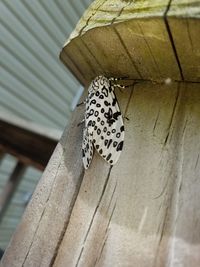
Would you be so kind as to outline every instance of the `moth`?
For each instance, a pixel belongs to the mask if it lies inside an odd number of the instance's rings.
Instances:
[[[107,161],[110,165],[114,165],[118,160],[120,156],[121,152],[123,148],[124,138],[124,125],[122,116],[114,91],[116,87],[122,88],[127,87],[115,83],[119,78],[108,78],[104,76],[98,76],[90,83],[88,90],[88,95],[85,101],[84,100],[85,105],[84,126],[83,132],[82,151],[82,156],[84,168],[88,169],[92,160],[94,152],[94,149],[96,149],[102,158]]]

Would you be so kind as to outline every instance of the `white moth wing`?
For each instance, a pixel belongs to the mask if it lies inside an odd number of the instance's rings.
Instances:
[[[124,135],[124,126],[122,117],[117,101],[116,97],[114,93],[114,89],[110,84],[107,78],[104,85],[99,87],[96,91],[91,93],[90,98],[89,108],[90,116],[87,118],[89,126],[91,124],[93,128],[93,143],[95,148],[98,152],[109,164],[114,165],[117,161],[121,153],[123,147]]]

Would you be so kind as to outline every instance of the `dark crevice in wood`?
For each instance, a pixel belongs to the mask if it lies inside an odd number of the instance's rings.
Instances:
[[[104,184],[101,195],[98,202],[96,207],[91,221],[88,229],[84,239],[84,244],[86,240],[92,225],[96,214],[98,209],[101,202],[107,186],[109,180],[112,167],[110,167],[109,171]]]
[[[84,248],[85,243],[86,241],[91,228],[95,217],[100,204],[102,200],[104,194],[110,177],[112,167],[112,165],[109,169],[105,182],[103,187],[102,192],[99,199],[96,207],[91,220],[87,231],[84,238],[81,250],[79,255],[75,266],[77,267],[79,264]]]
[[[100,251],[99,255],[96,259],[94,263],[94,267],[96,266],[99,261],[101,257],[106,243],[108,238],[108,234],[104,236],[106,237],[105,238]]]
[[[113,27],[114,31],[118,37],[122,46],[123,47],[125,51],[128,56],[128,58],[129,58],[137,73],[140,78],[142,79],[142,76],[137,66],[133,60],[133,59],[130,54],[130,53],[127,48],[123,40],[120,35],[120,34],[115,27]]]
[[[55,175],[54,180],[51,187],[50,191],[44,205],[44,208],[39,219],[38,224],[36,228],[34,233],[33,238],[31,241],[30,245],[26,254],[24,258],[24,260],[22,264],[22,267],[23,267],[26,262],[26,258],[27,259],[31,249],[32,245],[34,242],[34,240],[40,226],[40,223],[45,213],[47,205],[51,195],[53,188],[53,186],[55,182],[58,172],[59,169],[61,164],[61,159],[57,168],[56,174]]]
[[[131,3],[131,0],[127,5],[122,8],[121,9],[118,13],[118,15],[112,19],[111,23],[109,24],[114,24],[115,20],[121,15],[124,9],[124,8],[128,7]]]
[[[100,68],[102,73],[104,73],[103,68],[95,56],[89,48],[87,44],[84,40],[83,38],[79,39],[81,40],[83,44],[86,48],[88,51],[88,52],[92,57],[95,61],[98,66],[98,68]],[[94,66],[93,67],[94,69]]]
[[[182,69],[181,64],[179,60],[178,54],[176,48],[173,38],[170,28],[168,21],[168,20],[167,16],[171,5],[172,0],[169,0],[169,2],[165,11],[164,16],[164,20],[170,41],[170,43],[171,43],[175,58],[176,58],[176,61],[179,68],[180,74],[182,81],[184,81],[184,78]]]
[[[164,145],[165,147],[168,141],[169,135],[171,130],[172,124],[174,120],[175,114],[177,109],[178,99],[179,101],[180,89],[180,84],[178,84],[176,97],[172,112],[171,117],[167,131],[167,134],[164,141]]]
[[[81,36],[84,29],[88,26],[89,22],[91,19],[97,12],[100,8],[106,1],[107,0],[103,1],[103,3],[99,5],[99,7],[93,11],[95,12],[91,14],[91,15],[87,20],[84,27],[81,29],[78,36]]]
[[[84,53],[81,48],[78,48],[80,47],[76,44],[74,44],[74,48],[75,46],[78,52],[79,52],[81,56],[84,60],[87,65],[88,65],[90,73],[94,76],[95,76],[95,72],[94,67],[88,59],[88,58]]]
[[[79,194],[80,189],[84,175],[84,169],[82,173],[80,176],[79,182],[75,191],[71,200],[69,208],[69,216],[64,224],[64,226],[62,230],[58,241],[56,246],[54,254],[49,265],[49,267],[52,267],[54,264],[59,251],[60,246],[62,242],[66,231],[69,224],[72,213],[73,208],[76,202],[77,198]]]
[[[125,109],[124,116],[127,116],[127,112],[132,98],[134,91],[135,88],[133,86],[133,89],[132,89],[129,97],[128,100],[127,104]],[[134,84],[134,86],[135,86],[135,85]]]
[[[153,135],[155,130],[155,129],[157,125],[158,120],[160,113],[160,108],[157,114],[155,122],[153,128]]]
[[[117,181],[115,185],[115,186],[110,199],[107,210],[106,209],[106,214],[110,208],[113,198],[114,195],[116,191],[117,185]]]
[[[189,21],[190,20],[186,19],[186,26],[188,37],[192,50],[193,54],[194,52],[194,46],[193,42],[189,28]]]
[[[160,244],[163,238],[165,231],[165,230],[167,223],[167,219],[169,207],[166,207],[166,208],[163,221],[162,225],[162,229],[160,235],[159,242],[158,243],[158,247],[160,247]]]
[[[145,35],[139,23],[139,21],[137,24],[139,28],[141,33],[142,33],[144,41],[147,47],[152,59],[153,59],[154,65],[155,65],[157,70],[159,73],[159,77],[162,77],[159,66],[158,65],[155,56],[154,58],[154,53],[153,53],[148,41],[146,40]],[[149,73],[148,69],[146,68],[147,73]]]
[[[96,265],[99,261],[101,257],[106,243],[108,238],[108,231],[110,224],[112,218],[115,210],[116,208],[116,201],[115,203],[111,213],[108,223],[106,227],[105,233],[104,236],[104,240],[99,254],[96,259],[94,263],[94,266],[96,266]],[[113,197],[117,184],[117,183],[116,184],[112,195]],[[112,200],[112,197],[111,198]]]
[[[199,160],[200,154],[198,154],[197,159],[195,164],[195,168],[196,170]]]
[[[155,200],[161,197],[164,193],[167,187],[169,181],[169,177],[164,185],[164,187],[162,189],[160,194],[153,198],[153,200]]]

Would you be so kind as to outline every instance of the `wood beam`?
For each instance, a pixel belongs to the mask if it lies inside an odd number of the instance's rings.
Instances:
[[[32,127],[32,124],[20,119],[16,120],[10,119],[0,116],[0,150],[15,156],[22,162],[27,165],[31,165],[43,171],[49,159],[53,152],[58,140],[58,134],[54,136],[49,133],[51,129],[43,127]]]

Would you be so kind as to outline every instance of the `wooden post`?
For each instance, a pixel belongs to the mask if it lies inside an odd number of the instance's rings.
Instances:
[[[82,128],[77,128],[77,123],[81,120],[84,106],[77,108],[67,132],[65,131],[49,163],[18,228],[3,258],[2,266],[52,266],[56,267],[119,266],[142,266],[154,267],[171,266],[198,267],[200,260],[200,214],[199,210],[200,196],[200,86],[198,29],[200,22],[198,16],[200,1],[172,0],[169,5],[169,0],[135,1],[94,1],[79,23],[62,50],[60,58],[85,86],[91,79],[100,74],[119,77],[124,76],[142,81],[122,92],[117,91],[117,97],[123,114],[129,118],[125,123],[125,146],[119,161],[112,169],[96,152],[90,169],[84,172],[81,157]],[[190,44],[191,49],[185,49],[185,42]]]

